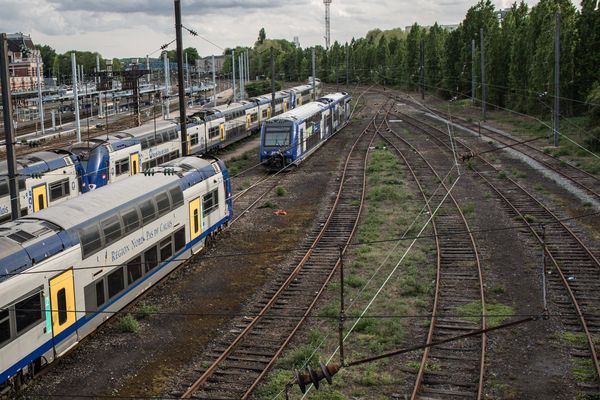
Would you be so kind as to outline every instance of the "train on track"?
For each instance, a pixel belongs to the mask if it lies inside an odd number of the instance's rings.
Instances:
[[[265,121],[262,125],[260,143],[260,160],[268,169],[279,170],[291,164],[298,164],[327,141],[332,136],[347,124],[351,114],[350,109],[351,96],[347,93],[341,92],[327,95],[315,101],[301,106]]]
[[[180,264],[202,249],[206,240],[228,225],[233,215],[230,179],[224,162],[210,156],[191,156],[176,159],[152,170],[157,176],[138,175],[23,218],[3,224],[0,228],[0,396],[20,386],[40,369],[65,353],[111,316],[165,276]]]
[[[114,183],[180,157],[181,145],[181,134],[179,122],[174,120],[155,120],[138,127],[75,144],[66,149],[34,153],[18,158],[18,184],[20,195],[21,215],[27,215],[106,185]],[[274,111],[271,106],[271,95],[264,95],[225,105],[197,110],[191,109],[187,120],[188,142],[188,154],[205,154],[217,149],[225,147],[259,130],[262,122],[269,118],[295,108],[309,101],[313,95],[313,84],[306,84],[276,92]],[[7,174],[6,162],[0,166],[0,224],[11,219],[8,179],[1,176]],[[321,82],[315,78],[315,97],[320,96]]]

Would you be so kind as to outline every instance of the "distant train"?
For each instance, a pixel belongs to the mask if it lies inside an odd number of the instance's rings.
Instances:
[[[350,106],[351,96],[344,92],[327,95],[314,102],[309,103],[269,119],[263,123],[261,131],[260,148],[260,160],[268,168],[278,170],[290,164],[298,164],[318,148],[334,134],[347,124],[350,114]]]
[[[152,171],[171,170],[176,174],[139,175],[67,201],[29,216],[3,224],[0,231],[0,394],[20,385],[41,368],[62,355],[94,330],[108,318],[157,282],[184,261],[203,248],[206,239],[227,226],[233,215],[230,179],[224,163],[215,158],[193,156],[173,160]]]
[[[142,126],[111,134],[103,138],[95,138],[85,142],[75,144],[64,150],[34,153],[19,158],[18,166],[21,215],[28,215],[81,194],[121,180],[180,157],[181,153],[181,135],[179,123],[173,120],[160,120],[147,123]],[[277,92],[275,96],[275,109],[271,110],[271,95],[265,95],[234,103],[190,112],[187,122],[188,140],[188,154],[204,154],[229,145],[259,130],[263,121],[297,107],[309,101],[312,95],[312,85],[306,84]],[[6,163],[0,163],[0,223],[10,220],[10,199],[8,193],[8,180],[1,175],[7,175]],[[315,80],[316,98],[322,89],[320,80]],[[43,174],[40,178],[31,177],[32,172]]]

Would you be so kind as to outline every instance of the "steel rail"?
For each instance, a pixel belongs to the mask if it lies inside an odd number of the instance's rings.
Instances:
[[[263,307],[256,317],[254,317],[230,344],[219,356],[189,388],[184,393],[180,398],[190,398],[215,372],[218,368],[262,319],[298,275],[312,254],[331,223],[341,196],[352,153],[361,139],[375,123],[378,113],[372,119],[367,126],[359,135],[353,145],[346,159],[337,195],[326,221],[321,228],[320,231],[307,252],[267,303]],[[252,391],[256,386],[256,380],[251,386]],[[300,325],[305,318],[303,316],[299,324]],[[298,326],[294,330],[294,332],[300,327]],[[290,338],[284,342],[287,344]],[[272,365],[273,359],[268,365]],[[264,373],[259,376],[262,379]],[[276,353],[280,354],[281,350]]]
[[[594,341],[587,322],[574,290],[571,284],[565,275],[553,251],[549,247],[544,244],[544,241],[536,231],[518,207],[503,193],[482,173],[473,168],[473,171],[493,190],[497,193],[500,197],[521,219],[526,225],[540,244],[544,245],[545,252],[558,272],[564,287],[575,309],[579,321],[586,337],[587,344],[589,348],[596,375],[600,383],[600,364]],[[564,230],[570,238],[574,239],[576,243],[598,269],[600,269],[600,263],[596,257],[592,252],[570,228],[564,224],[564,222],[520,185],[509,177],[505,179],[512,184],[524,195],[526,199],[531,201],[550,217],[554,223],[558,222],[558,226]],[[412,125],[421,130],[450,149],[447,143],[435,135],[439,134],[447,137],[448,134],[436,127],[422,121],[414,122],[416,119],[403,113],[398,113],[407,123]],[[494,165],[490,163],[481,155],[476,157],[496,173],[500,172]],[[456,142],[468,151],[472,151],[468,146],[461,141],[456,139]],[[428,129],[421,128],[418,124],[425,125]],[[436,134],[432,134],[432,129]]]
[[[469,234],[469,238],[473,252],[477,269],[478,288],[480,300],[482,308],[482,329],[487,329],[487,322],[485,314],[486,308],[482,269],[477,246],[468,223],[456,199],[435,169],[423,154],[413,145],[399,135],[386,121],[390,133],[397,139],[404,143],[421,158],[447,192],[457,211],[464,227]],[[436,292],[434,298],[434,307],[432,311],[432,317],[428,334],[427,343],[432,343],[436,326],[437,314],[437,309],[440,295],[439,286],[442,260],[438,249],[438,278],[436,281]],[[481,346],[479,368],[479,376],[477,388],[477,400],[481,399],[483,395],[483,387],[485,367],[485,356],[487,344],[487,336],[482,333],[481,340]],[[430,354],[430,348],[427,348],[424,352],[420,365],[411,399],[416,399],[425,374],[425,371]],[[417,181],[418,181],[407,159],[402,155],[404,161]],[[402,154],[400,149],[389,139],[387,141],[394,147],[399,154]]]

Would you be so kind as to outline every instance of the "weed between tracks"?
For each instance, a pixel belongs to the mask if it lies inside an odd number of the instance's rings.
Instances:
[[[427,257],[427,252],[433,253],[431,242],[418,241],[402,262],[397,270],[362,319],[358,318],[412,242],[405,239],[394,249],[396,242],[365,244],[349,248],[344,258],[345,272],[346,333],[353,328],[345,344],[346,361],[353,361],[423,341],[424,329],[428,328],[429,318],[417,318],[413,316],[430,314],[430,302],[435,275],[435,262]],[[357,239],[363,243],[398,238],[407,230],[421,209],[423,201],[412,192],[396,154],[379,145],[372,153],[367,171],[368,183],[364,216],[358,229]],[[256,399],[270,399],[281,392],[291,379],[293,368],[302,369],[309,364],[316,368],[319,361],[326,363],[338,345],[339,279],[329,285],[323,304],[306,327],[302,335],[279,362],[267,381],[256,391]],[[319,390],[310,392],[310,399],[388,398],[406,383],[412,385],[413,375],[402,371],[411,370],[406,364],[417,359],[418,353],[403,357],[396,357],[341,370],[335,377],[331,386],[323,381]],[[301,396],[296,385],[290,391],[292,400]],[[406,236],[415,235],[423,222],[418,222]],[[331,361],[339,361],[337,353]],[[374,275],[381,264],[381,271]]]

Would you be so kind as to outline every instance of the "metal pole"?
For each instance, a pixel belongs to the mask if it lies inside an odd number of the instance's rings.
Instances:
[[[79,109],[79,105],[77,73],[76,55],[73,51],[71,54],[72,74],[73,80],[72,84],[73,88],[73,95],[75,111],[76,133],[76,139],[78,143],[81,142],[81,131]]]
[[[315,93],[316,87],[316,83],[315,85],[316,77],[316,60],[315,49],[313,46],[312,51],[312,100],[315,100],[316,96],[316,91]]]
[[[188,57],[188,53],[185,53],[185,64],[186,82],[186,88],[189,88],[190,86],[190,79],[189,68]]]
[[[103,106],[102,102],[101,93],[99,89],[99,85],[101,81],[100,76],[98,76],[97,79],[97,83],[96,90],[98,94],[98,116],[100,117],[103,113]],[[96,57],[96,63],[97,73],[101,72],[100,71],[100,61],[99,54],[97,54]]]
[[[247,82],[251,81],[250,72],[249,54],[249,51],[246,51],[246,73],[247,77],[246,82]]]
[[[350,46],[346,45],[346,86],[349,86],[349,47]]]
[[[212,59],[212,73],[213,83],[214,103],[215,108],[217,105],[217,98],[216,81],[215,62],[215,58],[213,54]]]
[[[236,62],[235,57],[235,52],[232,48],[232,82],[233,88],[232,86],[233,92],[233,99],[235,102],[236,98],[236,71],[235,66]]]
[[[174,0],[176,27],[176,47],[178,70],[178,87],[179,101],[180,119],[181,141],[181,153],[183,157],[187,156],[189,153],[188,144],[186,108],[184,78],[184,72],[183,65],[184,61],[183,52],[182,33],[181,10],[181,0]]]
[[[240,90],[240,100],[243,100],[245,95],[244,90],[244,82],[243,73],[244,75],[242,57],[243,57],[243,53],[241,53],[238,57],[239,74]]]
[[[339,336],[340,362],[340,365],[345,366],[344,345],[344,327],[345,315],[344,292],[344,276],[343,253],[343,247],[340,246],[339,251],[340,278],[340,301],[339,324],[338,330]]]
[[[471,46],[472,57],[471,68],[471,73],[472,77],[471,82],[471,86],[472,100],[473,104],[475,104],[476,92],[475,94],[476,88],[476,83],[475,64],[476,60],[475,55],[475,41],[476,40],[472,39]]]
[[[486,121],[486,104],[487,98],[486,100],[487,95],[485,79],[485,52],[484,41],[483,28],[480,28],[480,48],[481,58],[480,56],[481,64],[481,73],[482,95],[482,120]]]
[[[147,83],[149,84],[151,81],[152,72],[150,67],[149,56],[150,55],[146,55],[146,69],[148,69],[150,71],[147,77]]]
[[[561,15],[558,11],[556,14],[555,41],[555,69],[554,74],[555,82],[554,105],[554,145],[556,148],[559,144],[559,140],[560,114],[560,41],[561,19]]]
[[[424,41],[422,38],[420,41],[420,76],[421,96],[423,101],[425,98],[425,84],[424,79],[425,81],[424,72]]]
[[[45,132],[44,120],[45,120],[43,103],[42,88],[42,81],[41,83],[42,75],[40,69],[40,64],[41,58],[39,54],[37,57],[37,78],[38,82],[37,86],[38,90],[38,110],[41,128],[42,136]]]
[[[55,110],[51,110],[51,114],[52,128],[53,131],[56,131],[56,125]]]
[[[275,73],[274,54],[274,50],[272,46],[270,49],[271,76],[271,95],[272,97],[271,102],[271,106],[272,110],[271,115],[274,116],[275,114]]]
[[[339,91],[339,54],[336,48],[336,67],[335,71],[336,83],[336,91]]]
[[[169,91],[170,93],[169,62],[166,50],[163,54],[164,71],[165,85],[165,109],[164,114],[166,119],[170,119],[170,104]]]
[[[18,191],[17,178],[16,176],[17,172],[16,155],[14,149],[15,142],[12,109],[12,102],[10,90],[10,83],[8,63],[8,52],[7,35],[2,33],[0,39],[0,82],[2,86],[2,99],[3,109],[4,127],[7,158],[8,176],[8,181],[11,209],[11,216],[12,220],[20,218],[20,196]]]

